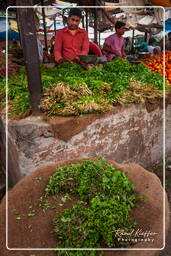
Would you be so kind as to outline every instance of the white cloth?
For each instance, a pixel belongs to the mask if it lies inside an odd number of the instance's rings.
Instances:
[[[155,53],[153,52],[155,47],[156,46],[147,46],[148,50],[148,52],[152,55]]]
[[[39,39],[37,38],[38,51],[39,57],[39,61],[42,62],[43,62],[43,48],[41,43]]]
[[[158,46],[147,46],[148,50],[148,51],[150,54],[151,55],[157,54],[154,52],[154,48],[158,54],[159,52],[160,54],[161,48]]]

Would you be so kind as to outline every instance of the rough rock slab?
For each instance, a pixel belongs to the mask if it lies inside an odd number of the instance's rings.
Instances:
[[[64,161],[39,168],[23,179],[9,192],[8,197],[9,206],[8,213],[9,220],[8,237],[8,247],[13,248],[54,248],[56,245],[56,241],[52,231],[51,220],[54,214],[53,210],[49,210],[45,215],[42,211],[31,217],[27,217],[28,210],[30,205],[33,205],[42,194],[47,183],[49,175],[52,175],[56,168],[57,167],[72,163],[80,162],[80,159],[76,159],[69,161]],[[118,164],[114,161],[110,161],[114,167],[127,172],[126,174],[131,181],[136,185],[136,192],[148,198],[147,202],[141,203],[141,207],[137,207],[133,210],[132,215],[138,223],[138,228],[144,231],[149,231],[157,233],[149,238],[154,238],[154,242],[139,242],[135,244],[133,248],[146,248],[150,251],[141,250],[143,251],[136,250],[116,251],[105,251],[105,255],[110,256],[155,256],[159,254],[160,250],[149,250],[156,248],[160,249],[164,246],[163,235],[163,199],[165,198],[166,205],[165,210],[166,208],[165,232],[167,233],[169,225],[169,212],[168,201],[159,179],[156,175],[147,171],[140,166],[134,163],[123,165]],[[5,256],[9,256],[13,255],[18,256],[27,256],[34,253],[37,256],[56,256],[55,252],[51,251],[11,251],[5,249],[5,210],[6,206],[4,198],[0,206],[0,232],[2,235],[0,238],[0,247],[1,255]],[[16,208],[22,218],[20,221],[16,221],[16,216],[11,211]],[[37,181],[36,177],[41,177],[41,181]],[[29,225],[32,225],[32,230],[30,233]]]

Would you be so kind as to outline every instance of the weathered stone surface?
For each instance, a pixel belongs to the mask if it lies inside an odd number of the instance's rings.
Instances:
[[[8,246],[11,248],[54,248],[56,245],[56,239],[51,231],[52,231],[51,221],[55,213],[53,210],[49,210],[44,214],[38,211],[35,216],[31,218],[27,217],[27,214],[29,210],[29,206],[35,204],[42,194],[47,183],[48,178],[54,171],[57,167],[72,163],[80,162],[80,159],[75,159],[70,161],[64,161],[42,167],[33,172],[18,183],[9,193],[8,197],[9,201],[8,205],[9,207],[8,211],[9,217],[8,240]],[[167,233],[169,225],[169,212],[168,201],[159,179],[156,175],[147,171],[137,164],[131,163],[125,165],[121,165],[113,161],[110,161],[115,168],[128,172],[126,174],[131,181],[135,184],[137,193],[149,199],[145,202],[141,203],[141,207],[134,208],[132,215],[138,224],[137,228],[133,234],[139,229],[143,231],[149,231],[156,234],[147,235],[146,238],[154,239],[154,241],[144,241],[136,243],[133,248],[137,249],[141,247],[142,251],[135,251],[131,250],[121,251],[106,251],[104,255],[111,256],[147,256],[145,255],[155,256],[159,254],[159,249],[163,247],[164,242],[163,237],[163,232]],[[55,256],[56,254],[52,251],[39,251],[38,253],[33,251],[7,251],[5,248],[5,211],[6,205],[4,199],[0,206],[0,232],[2,235],[0,238],[0,249],[3,256],[8,256],[12,255],[19,256],[27,256],[34,253],[40,256]],[[17,209],[17,210],[22,218],[20,221],[16,222],[16,215],[12,213],[12,209]],[[164,228],[164,219],[163,200],[165,200],[165,231]],[[37,182],[36,177],[41,177],[41,182]],[[32,225],[32,232],[30,232],[29,225]],[[144,238],[142,234],[139,238]],[[150,251],[142,250],[146,248]]]
[[[13,139],[8,138],[7,142],[6,139],[6,133],[4,125],[2,120],[0,117],[0,167],[3,171],[5,173],[6,168],[8,171],[8,178],[9,186],[13,186],[18,182],[21,177],[21,174],[19,164],[19,159],[17,150],[15,145],[12,140]],[[8,153],[6,157],[6,154],[6,147],[8,147]],[[2,194],[4,192],[3,188],[2,190]],[[7,161],[8,159],[8,163],[7,165]]]
[[[23,174],[33,171],[36,167],[63,160],[71,159],[77,157],[90,157],[103,156],[109,159],[115,160],[121,163],[134,162],[141,164],[144,167],[148,167],[157,161],[161,161],[163,157],[163,121],[164,113],[160,106],[149,113],[144,104],[134,104],[127,108],[119,107],[108,113],[101,115],[86,115],[82,117],[63,117],[52,119],[49,123],[40,119],[31,119],[31,117],[18,121],[11,121],[9,125],[10,135],[16,145],[19,155],[19,163]],[[166,109],[166,155],[171,153],[171,126],[171,116],[170,118],[171,105],[168,105]]]
[[[147,111],[147,112],[151,112],[155,110],[159,107],[162,109],[163,107],[163,99],[147,99],[145,100],[145,104]]]

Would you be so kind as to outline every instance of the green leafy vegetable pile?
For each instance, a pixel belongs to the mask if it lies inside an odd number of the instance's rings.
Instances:
[[[96,66],[90,70],[84,70],[78,65],[74,63],[66,63],[53,69],[49,69],[42,65],[41,69],[43,88],[44,92],[40,108],[48,115],[76,115],[86,113],[99,113],[108,111],[114,106],[112,105],[121,102],[126,102],[125,92],[131,91],[128,102],[139,102],[141,98],[155,97],[162,97],[163,83],[163,77],[158,73],[152,72],[142,64],[137,65],[131,64],[126,60],[121,58],[118,58],[102,66]],[[14,71],[13,76],[9,76],[8,86],[9,104],[10,106],[9,111],[13,114],[22,114],[30,108],[29,95],[26,76],[24,67],[18,71]],[[134,82],[139,81],[141,84],[141,95],[137,97],[130,86],[132,79]],[[5,81],[2,76],[0,79],[0,98],[3,104],[5,97]],[[147,85],[150,85],[150,91],[147,92]],[[143,94],[144,85],[147,93]],[[157,90],[159,93],[156,95]],[[122,97],[125,99],[122,101]]]
[[[118,58],[102,66],[97,66],[88,71],[82,70],[77,64],[71,63],[66,63],[57,68],[58,72],[58,82],[46,90],[42,101],[41,108],[49,115],[77,115],[87,113],[100,113],[108,111],[112,109],[113,105],[119,102],[128,103],[135,102],[140,102],[143,98],[154,97],[162,97],[163,79],[161,75],[157,73],[149,71],[143,64],[137,65],[133,65],[126,60],[121,58]],[[140,94],[134,93],[130,85],[131,80],[141,82],[141,87],[142,89]],[[125,99],[125,95],[128,91],[132,91],[128,98],[128,102]],[[142,93],[145,88],[145,94]],[[149,90],[147,90],[148,86],[149,84]]]
[[[29,95],[25,69],[24,67],[16,71],[14,71],[12,76],[9,76],[8,79],[8,86],[7,86],[9,105],[9,112],[12,114],[20,114],[18,115],[25,113],[30,107]],[[4,77],[0,77],[0,104],[5,104],[6,86],[6,80]]]
[[[58,248],[94,248],[117,247],[123,247],[118,240],[115,234],[118,229],[130,230],[135,226],[135,222],[130,217],[130,211],[136,204],[139,197],[135,192],[135,187],[128,179],[123,172],[114,168],[103,159],[101,159],[97,162],[87,160],[83,160],[79,163],[73,164],[58,168],[54,174],[50,178],[45,190],[47,195],[61,194],[74,195],[79,198],[77,203],[73,204],[71,208],[66,209],[62,212],[56,215],[53,220],[54,231],[58,241]],[[96,253],[92,251],[92,256]]]

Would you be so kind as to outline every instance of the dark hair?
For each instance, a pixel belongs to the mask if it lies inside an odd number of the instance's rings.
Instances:
[[[115,30],[119,29],[127,24],[123,23],[125,22],[118,21],[115,23]]]
[[[125,42],[129,42],[129,37],[126,37],[125,40]]]
[[[168,37],[171,37],[171,30],[168,34]]]
[[[154,38],[149,38],[149,44],[152,44],[156,42],[156,39]]]
[[[71,10],[70,8],[69,17],[72,16],[77,16],[81,18],[82,18],[82,13],[80,9],[76,8],[72,8]]]

